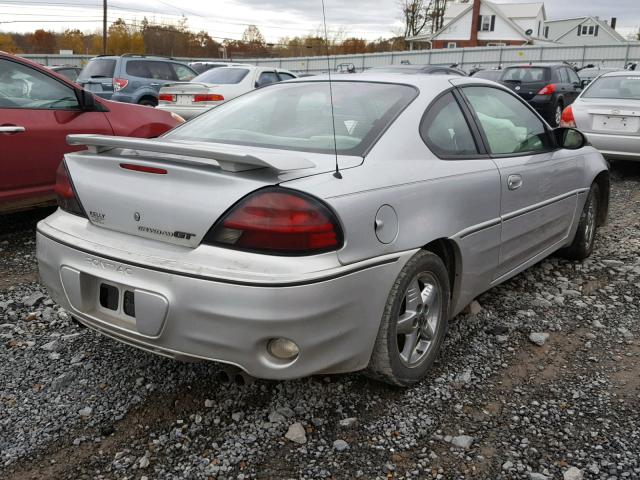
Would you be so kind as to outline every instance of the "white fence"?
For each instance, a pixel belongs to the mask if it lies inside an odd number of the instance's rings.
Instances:
[[[542,62],[560,62],[565,61],[582,66],[589,64],[599,64],[609,67],[620,68],[630,61],[640,61],[640,43],[593,46],[550,46],[538,45],[515,47],[483,47],[431,50],[405,51],[382,53],[305,57],[267,58],[234,58],[233,61],[264,66],[272,66],[302,73],[317,73],[326,72],[330,66],[333,71],[340,63],[353,64],[358,71],[373,67],[399,64],[404,61],[413,64],[432,64],[445,65],[458,64],[461,69],[469,70],[475,67],[488,68],[517,63]],[[93,56],[89,55],[34,55],[27,54],[22,55],[45,65],[83,65]],[[177,58],[184,61],[205,60],[207,59]]]

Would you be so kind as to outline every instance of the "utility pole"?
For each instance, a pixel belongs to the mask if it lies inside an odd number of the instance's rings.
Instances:
[[[107,55],[107,0],[103,0],[103,39],[102,43],[103,49],[103,55]]]

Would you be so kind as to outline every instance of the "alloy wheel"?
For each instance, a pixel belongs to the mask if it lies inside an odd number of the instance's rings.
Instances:
[[[420,365],[434,344],[434,339],[441,323],[442,311],[441,305],[442,297],[441,288],[437,279],[430,272],[424,272],[416,275],[409,284],[404,294],[404,298],[398,316],[396,328],[398,350],[400,354],[400,358],[404,365],[410,368]]]

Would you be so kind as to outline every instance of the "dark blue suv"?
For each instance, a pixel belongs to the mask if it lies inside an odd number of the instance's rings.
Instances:
[[[123,102],[154,106],[158,105],[158,91],[164,84],[175,82],[188,82],[198,75],[192,68],[178,61],[163,57],[126,54],[119,56],[99,56],[91,59],[79,75],[76,81],[87,90],[103,98]]]

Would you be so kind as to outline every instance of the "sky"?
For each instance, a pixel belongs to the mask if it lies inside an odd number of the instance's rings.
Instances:
[[[205,30],[218,39],[239,39],[248,24],[256,24],[269,42],[274,42],[283,37],[304,35],[322,26],[322,0],[109,0],[109,22],[123,16],[128,22],[139,22],[145,15],[151,22],[176,21],[183,15],[187,17],[189,27],[194,30]],[[101,28],[102,0],[0,0],[0,32],[14,31],[26,32],[41,28],[60,31],[70,28],[78,28],[84,31],[94,31]],[[342,31],[345,35],[372,39],[391,36],[401,31],[402,27],[399,17],[398,0],[325,0],[327,23],[330,32]],[[545,5],[548,19],[588,15],[597,15],[604,19],[614,16],[618,18],[618,30],[624,35],[638,30],[640,25],[640,0],[546,0]],[[497,3],[520,3],[520,0],[493,0]]]

